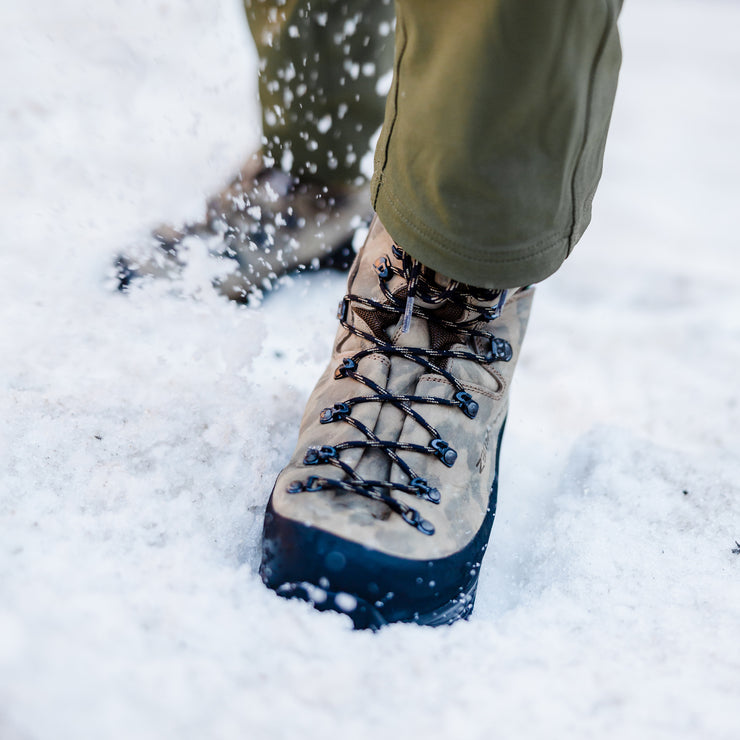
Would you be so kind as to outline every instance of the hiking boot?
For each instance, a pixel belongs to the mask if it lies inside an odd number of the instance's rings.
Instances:
[[[277,479],[265,514],[261,576],[266,585],[281,595],[309,600],[316,608],[348,613],[356,627],[376,628],[394,620],[430,625],[448,624],[470,614],[496,507],[499,452],[507,410],[509,387],[527,323],[534,288],[498,292],[461,284],[436,274],[400,250],[376,217],[350,272],[347,294],[339,306],[339,327],[330,362],[309,399],[294,456]]]
[[[269,288],[278,277],[291,271],[329,266],[347,270],[353,258],[352,237],[357,228],[369,220],[371,210],[368,186],[329,186],[316,182],[297,179],[278,168],[262,166],[262,157],[255,155],[228,187],[208,202],[204,221],[185,226],[182,231],[163,225],[153,231],[151,241],[116,259],[116,274],[119,289],[126,290],[132,281],[146,276],[176,278],[187,264],[188,249],[193,248],[191,236],[205,244],[219,274],[213,281],[219,291],[233,300],[246,301],[251,291]]]

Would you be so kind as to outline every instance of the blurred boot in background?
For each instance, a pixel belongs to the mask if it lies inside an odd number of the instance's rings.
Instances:
[[[259,88],[263,126],[263,146],[242,168],[230,184],[208,201],[204,220],[178,228],[159,226],[148,243],[131,248],[115,262],[119,287],[125,290],[137,277],[175,277],[185,265],[191,236],[203,241],[212,257],[224,264],[216,283],[220,291],[234,300],[246,300],[252,290],[267,288],[279,276],[289,271],[322,266],[348,267],[354,256],[351,246],[353,232],[371,217],[368,180],[372,138],[382,124],[385,106],[384,78],[392,68],[394,12],[391,0],[326,0],[274,2],[246,0],[245,11],[259,56]]]

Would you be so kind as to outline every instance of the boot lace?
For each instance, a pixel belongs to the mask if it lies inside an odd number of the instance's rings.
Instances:
[[[462,359],[486,365],[512,359],[512,349],[509,343],[478,327],[500,316],[507,292],[479,288],[455,282],[442,286],[420,264],[395,245],[391,249],[401,266],[396,266],[387,256],[379,258],[374,266],[384,298],[383,302],[350,293],[343,297],[338,314],[339,322],[349,332],[365,340],[369,345],[344,360],[334,373],[336,379],[349,377],[369,389],[372,394],[355,396],[320,411],[320,424],[344,423],[361,432],[365,439],[308,448],[303,461],[306,466],[329,464],[342,471],[345,476],[337,479],[313,475],[302,481],[295,481],[288,485],[288,493],[314,492],[330,490],[359,495],[382,503],[423,534],[432,535],[436,528],[415,509],[393,493],[408,494],[437,505],[441,500],[441,493],[398,454],[411,451],[432,456],[446,467],[453,467],[458,453],[411,404],[424,404],[455,407],[469,419],[476,418],[479,406],[462,384],[446,367],[448,359]],[[361,373],[358,368],[361,359],[374,354],[404,358],[418,364],[429,373],[443,376],[455,389],[452,399],[437,396],[393,393]],[[367,426],[352,415],[352,408],[365,403],[390,403],[425,429],[430,435],[430,442],[425,445],[381,439]],[[397,346],[390,341],[384,331],[368,332],[348,322],[349,308],[363,317],[375,312],[385,326],[395,325],[401,319],[401,332],[408,332],[412,316],[425,319],[432,334],[448,338],[440,347]],[[353,467],[341,458],[342,451],[358,448],[381,450],[407,477],[408,483],[386,480],[369,480],[359,475]],[[401,288],[392,291],[388,285],[394,276],[402,278]],[[477,352],[475,338],[483,339],[484,352]],[[449,349],[452,342],[470,349]]]

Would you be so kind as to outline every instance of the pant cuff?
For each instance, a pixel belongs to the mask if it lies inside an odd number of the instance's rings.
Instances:
[[[446,276],[464,283],[480,287],[501,289],[519,287],[539,282],[556,272],[569,254],[573,241],[574,231],[582,233],[590,221],[590,198],[577,221],[575,229],[571,223],[566,230],[542,235],[536,242],[501,246],[494,244],[495,234],[492,234],[491,245],[471,245],[430,229],[405,209],[402,202],[394,197],[386,183],[374,182],[374,208],[380,220],[397,245],[426,266]]]

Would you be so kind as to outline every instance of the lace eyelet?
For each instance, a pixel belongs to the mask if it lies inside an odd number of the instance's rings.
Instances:
[[[507,290],[504,290],[499,293],[497,304],[480,309],[480,320],[490,322],[499,318],[504,306],[508,292]]]
[[[316,476],[310,476],[305,482],[299,481],[294,481],[287,485],[286,492],[289,494],[296,494],[302,492],[315,492],[323,490],[323,486],[321,482],[321,479]]]
[[[316,465],[338,457],[338,453],[335,447],[331,446],[323,446],[318,448],[314,447],[309,448],[305,454],[303,461],[304,465]]]
[[[472,399],[472,397],[469,393],[462,391],[455,394],[455,398],[458,402],[463,413],[470,419],[474,419],[478,413],[479,407],[478,403]]]
[[[432,503],[438,504],[441,500],[441,495],[437,489],[429,485],[425,479],[417,477],[411,480],[409,485],[413,487],[417,488],[422,498]]]
[[[349,371],[353,371],[357,369],[357,363],[351,358],[344,358],[341,366],[337,367],[334,374],[334,379],[340,379],[346,377]]]
[[[374,268],[377,274],[380,279],[385,281],[389,278],[391,273],[390,269],[391,267],[388,258],[384,256],[377,259],[374,263]]]
[[[324,424],[342,420],[350,414],[350,407],[345,403],[337,403],[331,408],[327,407],[322,410],[319,417],[320,423]]]
[[[513,355],[513,351],[509,342],[503,339],[497,337],[491,336],[491,344],[490,348],[485,354],[485,362],[490,363],[500,361],[506,362],[510,361]]]
[[[408,508],[401,513],[402,518],[409,524],[424,534],[433,535],[435,531],[433,524],[427,520],[423,518],[417,510],[412,508]]]
[[[317,492],[323,490],[323,486],[321,482],[320,483],[321,479],[316,476],[310,476],[305,483],[303,489],[307,492]]]
[[[431,441],[430,446],[435,455],[440,459],[445,466],[452,467],[457,459],[458,454],[454,449],[450,447],[448,443],[441,439],[438,438]]]

